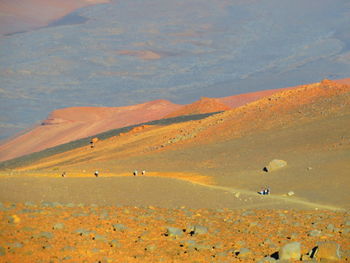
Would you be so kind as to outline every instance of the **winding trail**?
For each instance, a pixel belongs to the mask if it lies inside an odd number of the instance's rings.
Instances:
[[[316,203],[310,201],[299,199],[299,198],[283,196],[270,194],[262,197],[263,198],[270,201],[282,201],[297,204],[306,206],[315,209],[324,209],[334,211],[346,211],[346,209],[339,207],[331,205],[327,205]],[[204,187],[226,191],[233,194],[238,193],[243,194],[254,197],[255,198],[257,197],[257,193],[252,191],[232,188],[216,185],[208,185],[203,183],[193,182],[192,183],[200,185]],[[245,205],[244,208],[253,208],[254,205]],[[270,202],[267,204],[271,204],[274,202]]]
[[[0,196],[0,200],[12,202],[24,201],[44,201],[48,199],[61,202],[73,202],[72,198],[77,202],[96,202],[96,195],[103,205],[104,204],[125,200],[139,200],[141,205],[157,203],[161,205],[175,205],[179,202],[191,205],[193,201],[197,205],[208,205],[212,207],[225,206],[235,209],[272,209],[276,208],[287,209],[305,209],[339,211],[346,211],[348,209],[332,205],[321,204],[302,199],[294,196],[271,195],[261,196],[253,191],[218,185],[216,185],[212,178],[198,174],[169,172],[151,172],[143,176],[133,177],[131,173],[113,174],[112,173],[101,175],[101,180],[97,179],[91,175],[74,173],[69,173],[68,178],[64,179],[59,176],[51,174],[44,175],[35,173],[23,175],[12,176],[0,174],[0,185],[4,190]],[[158,178],[174,180],[174,185],[171,181],[156,180]],[[207,191],[202,191],[194,186],[200,187]],[[177,195],[180,188],[181,190],[181,196]],[[187,184],[176,184],[181,181]],[[113,177],[121,179],[113,180]],[[130,204],[135,205],[132,201]]]

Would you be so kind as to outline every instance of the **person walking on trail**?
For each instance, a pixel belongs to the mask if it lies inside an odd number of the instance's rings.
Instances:
[[[99,176],[99,172],[96,170],[94,174],[96,178],[97,177]]]
[[[144,169],[142,172],[142,175],[145,175],[146,173],[146,171]]]
[[[66,176],[66,172],[64,171],[61,176],[64,177]]]
[[[136,170],[134,170],[133,175],[136,176],[138,175],[138,171]]]

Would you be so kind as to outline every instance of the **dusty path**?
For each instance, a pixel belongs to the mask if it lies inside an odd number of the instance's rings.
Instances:
[[[139,176],[135,177],[122,175],[96,178],[88,177],[55,178],[44,176],[2,176],[0,179],[0,202],[26,202],[28,201],[38,203],[46,201],[65,203],[77,203],[107,205],[117,205],[145,206],[152,205],[162,207],[177,207],[184,206],[192,208],[213,208],[258,209],[265,208],[272,209],[276,208],[281,209],[314,209],[338,211],[345,210],[340,207],[329,205],[320,204],[292,197],[288,197],[275,195],[261,196],[256,193],[251,191],[209,184],[211,182],[204,177],[196,176],[194,181],[190,181],[188,176],[180,175],[176,178],[163,177],[156,174],[151,176]]]
[[[270,194],[271,195],[263,196],[262,198],[266,199],[267,202],[269,200],[271,204],[275,202],[276,201],[283,201],[287,202],[301,205],[309,207],[309,208],[336,211],[345,211],[346,209],[339,207],[331,205],[326,205],[308,201],[306,200],[299,199],[294,197],[283,196]],[[233,194],[239,193],[247,195],[254,196],[254,197],[258,194],[255,192],[249,191],[247,190],[237,189],[226,187],[215,185],[208,185],[197,183],[199,184],[205,187],[206,187],[223,190],[223,191],[227,191]],[[258,207],[250,206],[246,206],[246,208],[256,208]]]

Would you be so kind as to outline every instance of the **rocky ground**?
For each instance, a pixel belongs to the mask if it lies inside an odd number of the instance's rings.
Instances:
[[[76,204],[71,203],[65,204],[46,202],[36,204],[28,202],[24,203],[0,203],[0,262],[7,262],[275,262],[290,258],[291,261],[316,262],[326,262],[335,258],[339,262],[350,261],[350,213],[314,210],[267,210],[191,209],[186,207],[172,208],[120,206],[104,206]]]

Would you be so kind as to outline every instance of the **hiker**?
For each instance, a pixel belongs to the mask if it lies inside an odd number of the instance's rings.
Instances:
[[[96,170],[94,174],[96,178],[97,177],[99,176],[99,172]]]
[[[61,176],[64,177],[66,176],[66,172],[63,172]]]
[[[134,170],[133,175],[136,176],[137,176],[138,172],[137,170]]]
[[[142,172],[142,175],[145,175],[146,173],[146,171],[144,169]]]

